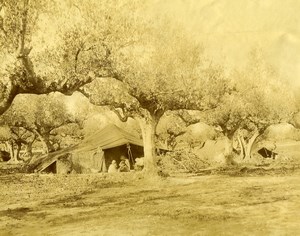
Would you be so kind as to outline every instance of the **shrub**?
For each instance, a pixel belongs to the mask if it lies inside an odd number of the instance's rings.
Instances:
[[[207,161],[205,157],[201,157],[197,155],[191,151],[187,150],[182,150],[178,151],[170,152],[160,157],[158,164],[160,169],[164,171],[169,173],[180,172],[196,172],[200,170],[201,169],[209,167],[211,164]]]

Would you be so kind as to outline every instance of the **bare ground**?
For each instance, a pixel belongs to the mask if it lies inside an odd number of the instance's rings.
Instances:
[[[165,235],[297,235],[300,230],[300,171],[290,173],[253,176],[248,175],[236,177],[225,175],[193,176],[182,176],[172,177],[162,180],[156,179],[152,181],[142,179],[134,173],[126,173],[113,176],[97,174],[91,175],[56,175],[18,174],[0,175],[0,235]]]

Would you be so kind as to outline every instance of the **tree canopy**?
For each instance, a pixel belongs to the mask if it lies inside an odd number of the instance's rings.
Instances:
[[[227,68],[225,63],[221,65],[211,60],[203,45],[193,37],[182,24],[163,14],[149,13],[149,2],[127,0],[121,1],[99,0],[0,0],[0,58],[3,62],[0,66],[0,113],[7,117],[7,125],[24,129],[44,138],[61,125],[69,122],[70,117],[68,113],[62,114],[65,109],[58,101],[48,101],[25,103],[16,110],[14,106],[10,112],[9,108],[18,94],[48,94],[55,91],[68,95],[78,91],[88,98],[91,103],[100,106],[108,106],[124,122],[130,117],[139,122],[143,134],[146,169],[155,170],[155,145],[156,129],[161,117],[168,112],[175,111],[185,121],[181,110],[196,110],[202,113],[200,120],[222,129],[223,134],[232,139],[237,135],[242,150],[246,148],[244,143],[252,144],[258,135],[271,124],[290,120],[297,110],[294,97],[288,86],[284,84],[279,75],[264,59],[263,53],[255,49],[250,53],[247,65],[243,69]],[[173,131],[169,129],[171,137],[181,133],[182,130]],[[251,144],[248,151],[240,150],[245,154],[251,152]],[[19,116],[13,116],[13,109]],[[18,134],[22,136],[19,129]]]
[[[103,105],[111,107],[121,119],[125,121],[128,117],[132,117],[140,122],[144,141],[144,151],[146,160],[149,160],[149,168],[153,165],[155,153],[155,137],[156,127],[161,117],[168,111],[187,109],[204,111],[216,108],[224,95],[227,93],[227,82],[223,72],[223,68],[212,63],[207,59],[200,44],[187,37],[183,28],[179,26],[175,27],[166,21],[162,21],[160,26],[155,25],[142,34],[137,42],[122,49],[117,58],[112,58],[111,67],[114,72],[115,77],[103,78],[98,78],[91,83],[79,89],[85,95],[89,98],[91,102],[97,105]],[[166,29],[161,33],[161,28]]]
[[[56,91],[69,95],[85,84],[90,82],[95,78],[95,74],[102,76],[114,75],[110,65],[111,58],[116,51],[134,40],[134,29],[130,24],[131,19],[123,13],[135,9],[131,6],[135,5],[133,1],[125,1],[121,3],[105,1],[101,4],[96,1],[61,1],[39,0],[35,1],[27,0],[1,0],[0,5],[0,58],[2,62],[0,69],[0,114],[8,109],[16,95],[22,93],[45,94]]]
[[[251,148],[253,143],[258,136],[263,133],[266,128],[271,125],[283,122],[290,122],[297,109],[296,110],[295,98],[291,87],[285,83],[283,79],[278,74],[274,68],[268,64],[265,60],[262,50],[255,48],[250,52],[247,65],[242,69],[233,71],[230,77],[230,93],[224,97],[222,101],[217,108],[207,113],[202,117],[210,124],[220,127],[225,135],[231,139],[236,136],[240,144],[243,157],[250,156]],[[251,145],[246,148],[246,141]]]
[[[78,131],[84,117],[83,115],[80,116],[72,114],[67,108],[62,95],[56,94],[51,94],[42,96],[28,95],[19,95],[10,107],[0,118],[0,125],[7,128],[10,136],[2,137],[3,141],[10,141],[11,154],[16,160],[19,156],[19,152],[24,145],[31,156],[31,147],[36,140],[41,142],[46,153],[59,149],[62,141],[67,135],[75,137],[80,135]],[[15,145],[18,151],[17,154],[12,153]]]

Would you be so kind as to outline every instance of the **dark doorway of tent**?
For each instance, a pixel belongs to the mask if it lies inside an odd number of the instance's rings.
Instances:
[[[143,157],[143,147],[135,145],[130,144],[126,144],[126,145],[119,146],[117,147],[111,148],[104,150],[105,164],[107,169],[114,159],[116,161],[118,165],[121,161],[121,157],[123,156],[127,158],[129,161],[130,165],[130,169],[134,169],[135,159],[138,158]]]
[[[272,151],[264,147],[262,148],[257,151],[262,157],[266,158],[270,158],[275,159],[278,154],[278,153]]]
[[[68,153],[54,159],[46,165],[45,165],[46,167],[40,172],[45,173],[49,173],[66,174],[70,174],[72,170],[72,155]]]

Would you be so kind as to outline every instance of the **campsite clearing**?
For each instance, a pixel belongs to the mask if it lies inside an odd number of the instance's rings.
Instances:
[[[136,174],[132,173],[119,173],[115,175],[101,174],[92,175],[14,174],[0,176],[0,229],[1,235],[296,235],[300,229],[300,171],[296,170],[291,173],[273,174],[233,177],[226,175],[192,176],[182,176],[172,177],[159,181],[145,181]]]

